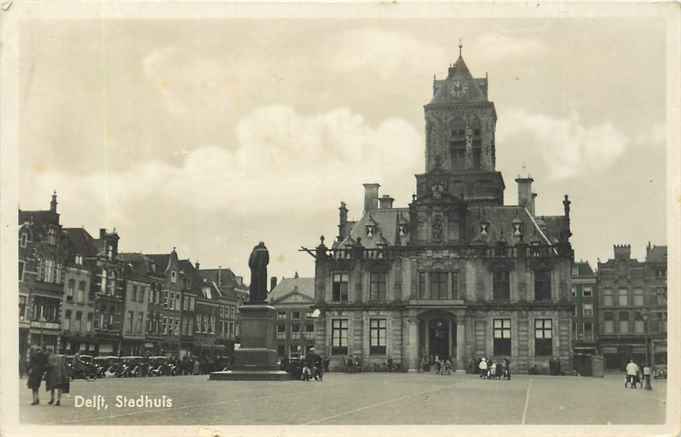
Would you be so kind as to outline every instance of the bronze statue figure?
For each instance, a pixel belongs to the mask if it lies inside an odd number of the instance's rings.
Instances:
[[[269,254],[264,242],[261,242],[254,247],[249,258],[249,265],[251,273],[251,281],[249,291],[249,303],[254,304],[260,304],[266,302],[267,292],[267,266],[269,262]]]

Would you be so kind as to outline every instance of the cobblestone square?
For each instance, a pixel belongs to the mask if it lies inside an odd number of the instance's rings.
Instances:
[[[71,394],[65,395],[59,407],[46,405],[49,397],[42,389],[40,406],[30,406],[30,391],[21,386],[20,421],[26,424],[143,425],[358,425],[475,424],[585,424],[590,425],[663,424],[665,416],[666,382],[654,381],[654,391],[624,389],[622,375],[610,374],[604,378],[560,377],[515,375],[511,381],[485,381],[473,375],[393,374],[366,373],[362,374],[328,373],[323,383],[295,381],[279,382],[238,382],[208,381],[206,376],[190,376],[96,380],[92,382],[77,380],[72,383]],[[136,399],[141,395],[159,399],[172,399],[172,406],[156,408],[116,407],[116,395]],[[74,408],[75,395],[90,399],[100,394],[108,405],[108,409]]]

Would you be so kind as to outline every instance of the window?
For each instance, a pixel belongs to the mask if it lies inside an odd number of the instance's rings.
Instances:
[[[291,326],[292,338],[297,339],[299,339],[301,335],[300,324],[298,323],[293,323]]]
[[[26,297],[24,296],[19,296],[19,320],[21,321],[25,320],[26,312]]]
[[[43,281],[46,282],[53,282],[54,280],[54,266],[55,264],[53,260],[45,260],[44,263],[44,274]]]
[[[348,352],[348,319],[332,319],[332,354],[337,355],[346,355]]]
[[[171,271],[171,282],[176,283],[177,281],[177,275],[176,271]]]
[[[19,243],[20,241],[20,247],[24,248],[27,247],[28,239],[28,233],[24,232],[25,233],[21,233],[20,236]]]
[[[643,290],[641,289],[636,289],[634,290],[633,291],[633,305],[636,306],[643,306],[644,304],[644,297]]]
[[[590,287],[584,287],[583,290],[583,296],[586,297],[592,297],[592,288]]]
[[[658,288],[656,291],[657,304],[660,305],[667,305],[667,291],[666,287],[661,287],[663,288]]]
[[[75,264],[78,265],[82,265],[83,263],[83,257],[80,255],[76,255],[75,258]]]
[[[535,301],[551,301],[551,271],[535,271],[534,274],[535,296]]]
[[[88,313],[87,317],[86,328],[87,331],[90,332],[92,331],[93,317],[93,313]]]
[[[451,295],[452,299],[459,299],[459,277],[458,272],[451,272]]]
[[[111,260],[113,257],[113,247],[110,245],[108,245],[107,248],[107,258]]]
[[[130,298],[129,300],[133,302],[136,302],[137,300],[137,295],[138,289],[137,285],[133,285],[131,288],[131,293],[129,297]]]
[[[614,306],[614,298],[612,292],[612,290],[606,289],[604,291],[603,289],[603,294],[602,298],[603,306]]]
[[[603,332],[606,334],[613,334],[614,332],[614,316],[612,312],[604,312],[604,317]]]
[[[348,302],[348,273],[334,273],[332,276],[332,302]]]
[[[511,319],[493,319],[493,325],[494,355],[511,355]]]
[[[127,324],[127,330],[126,330],[129,334],[133,332],[134,316],[134,312],[132,311],[128,311]]]
[[[430,272],[430,299],[448,299],[447,281],[447,272]]]
[[[510,288],[509,275],[510,275],[508,271],[495,271],[493,274],[493,300],[510,300]]]
[[[552,319],[535,319],[535,356],[545,356],[552,355]]]
[[[292,312],[292,319],[295,320],[299,320],[300,318],[300,312],[296,311],[294,312]]]
[[[640,334],[644,333],[645,329],[645,323],[642,316],[641,312],[636,312],[634,318],[634,332],[638,334]]]
[[[65,312],[64,319],[63,324],[64,322],[64,330],[68,330],[67,331],[71,329],[71,312],[70,310],[66,310]]]
[[[618,305],[621,306],[627,306],[628,304],[628,290],[626,289],[619,289],[618,292]]]
[[[571,287],[571,293],[574,298],[576,295],[576,287],[572,286],[574,287]]]
[[[140,286],[138,294],[138,301],[139,303],[143,303],[145,300],[145,294],[146,288],[142,286]]]
[[[305,331],[308,333],[310,333],[314,332],[314,324],[312,323],[306,323],[305,327]]]
[[[100,287],[101,292],[106,292],[107,286],[107,272],[106,270],[102,270],[101,277],[101,289]]]
[[[383,355],[386,353],[386,331],[387,333],[386,324],[386,319],[370,319],[370,354]]]
[[[583,307],[583,317],[593,317],[593,304],[584,304]]]
[[[167,309],[169,305],[169,300],[168,291],[165,291],[165,290],[160,293],[162,293],[162,297],[163,307]]]
[[[70,278],[67,282],[66,293],[66,300],[69,302],[73,300],[76,285],[75,284],[75,280]]]
[[[424,300],[427,296],[426,279],[426,272],[418,272],[418,297]]]
[[[282,311],[279,311],[277,314],[277,319],[282,320],[286,320],[287,316],[286,317],[286,312]]]
[[[76,299],[77,304],[78,303],[83,303],[85,302],[85,298],[86,282],[84,281],[79,281],[78,287],[78,291]]]
[[[592,332],[593,328],[592,326],[593,326],[591,322],[584,322],[584,337],[588,338],[592,338],[593,334]]]
[[[369,300],[386,300],[386,272],[370,272]]]
[[[23,276],[25,263],[23,261],[19,261],[18,264],[18,279],[19,281],[23,281]]]
[[[621,311],[623,312],[619,312],[619,332],[621,333],[625,333],[629,332],[629,313],[625,311]]]
[[[76,313],[75,322],[75,328],[77,331],[81,331],[82,329],[82,313],[81,311],[77,311]]]
[[[286,325],[283,323],[279,323],[278,325],[277,323],[277,328],[276,335],[278,339],[284,339],[286,336]]]

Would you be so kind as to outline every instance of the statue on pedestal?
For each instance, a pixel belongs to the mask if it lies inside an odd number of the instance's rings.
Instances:
[[[249,289],[249,304],[261,304],[265,303],[267,295],[267,266],[269,262],[269,254],[264,242],[261,242],[254,247],[249,258],[249,265],[251,273],[251,281]]]

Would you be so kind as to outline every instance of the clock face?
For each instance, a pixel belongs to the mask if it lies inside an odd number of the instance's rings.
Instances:
[[[459,80],[457,80],[459,79],[455,80],[449,84],[449,90],[450,94],[456,97],[460,97],[466,93],[467,89],[467,85]]]

